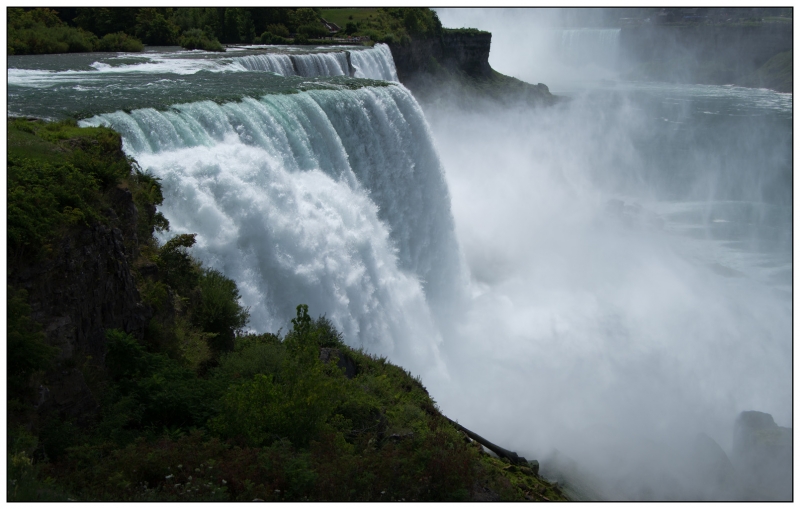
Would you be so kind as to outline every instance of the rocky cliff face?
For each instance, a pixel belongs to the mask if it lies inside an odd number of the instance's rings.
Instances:
[[[81,369],[88,364],[98,366],[102,365],[106,351],[105,331],[109,329],[120,329],[141,338],[152,312],[142,304],[131,270],[131,264],[136,255],[136,228],[138,212],[128,190],[116,189],[115,207],[106,211],[108,223],[97,223],[65,236],[56,247],[54,256],[44,263],[22,264],[10,272],[9,283],[28,292],[32,318],[43,325],[47,343],[58,348],[55,368],[46,374],[39,390],[38,410],[43,413],[56,412],[72,417],[85,417],[97,404],[88,387]]]
[[[488,61],[491,44],[491,33],[484,32],[451,31],[445,30],[440,38],[414,39],[404,44],[391,42],[390,46],[400,81],[405,83],[416,74],[422,72],[434,72],[440,67],[463,72],[470,76],[477,77],[490,76],[491,70]]]
[[[735,424],[733,447],[733,459],[742,474],[743,484],[748,500],[780,500],[787,501],[792,499],[792,429],[778,426],[770,414],[754,411],[747,411],[740,414]]]
[[[438,37],[413,39],[404,43],[391,43],[390,47],[395,63],[399,80],[413,92],[417,99],[424,103],[447,101],[466,107],[474,107],[478,102],[487,101],[506,104],[525,104],[533,106],[553,104],[556,100],[545,84],[533,85],[494,71],[488,62],[491,45],[491,33],[470,29],[446,30]]]

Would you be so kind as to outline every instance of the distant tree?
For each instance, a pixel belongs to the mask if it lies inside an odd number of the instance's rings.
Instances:
[[[214,37],[219,38],[222,34],[222,28],[223,23],[220,23],[219,8],[199,7],[197,8],[175,8],[172,13],[170,20],[184,32],[191,29],[201,29],[210,37]]]
[[[299,8],[293,13],[292,20],[293,27],[297,30],[300,26],[309,25],[316,25],[320,22],[318,13],[313,8]]]
[[[254,42],[256,35],[255,28],[251,13],[247,9],[239,8],[237,15],[237,29],[239,37],[239,41],[247,44]]]
[[[271,24],[266,26],[266,31],[274,35],[286,38],[290,37],[290,32],[286,26],[282,24]]]
[[[136,17],[136,35],[141,38],[144,43],[152,45],[177,45],[180,28],[169,20],[155,8],[142,8],[138,13]]]
[[[329,31],[324,27],[320,24],[316,24],[312,25],[305,25],[298,27],[298,33],[302,34],[309,38],[320,38],[325,37],[329,35]]]
[[[348,35],[352,35],[358,31],[358,26],[355,22],[348,21],[345,26],[344,33]]]
[[[136,27],[136,19],[140,9],[128,7],[122,8],[104,8],[92,7],[90,8],[78,8],[74,10],[77,14],[72,21],[75,25],[83,29],[91,32],[100,37],[110,33],[124,32],[130,35],[135,35]]]

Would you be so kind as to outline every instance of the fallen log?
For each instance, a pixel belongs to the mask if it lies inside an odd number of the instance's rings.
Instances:
[[[519,465],[528,466],[528,461],[523,457],[513,452],[494,444],[445,416],[448,421],[459,430],[465,433],[468,437],[482,445],[496,454],[499,458],[507,458],[512,464]],[[534,468],[534,473],[538,475],[538,468]],[[538,462],[534,462],[536,467],[538,467]]]

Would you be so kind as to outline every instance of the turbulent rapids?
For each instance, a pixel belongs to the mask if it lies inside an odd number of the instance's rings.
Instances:
[[[420,108],[409,92],[399,85],[340,91],[317,90],[299,94],[272,95],[219,105],[211,102],[184,104],[162,112],[150,109],[105,114],[86,120],[83,125],[107,125],[122,133],[126,150],[145,168],[164,180],[166,192],[164,211],[174,233],[198,232],[197,253],[201,259],[236,279],[252,315],[251,326],[263,331],[280,328],[299,301],[327,314],[351,342],[413,362],[436,362],[436,330],[428,303],[438,312],[455,300],[463,284],[444,174]]]

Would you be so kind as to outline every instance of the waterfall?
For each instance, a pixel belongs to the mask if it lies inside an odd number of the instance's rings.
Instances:
[[[362,78],[377,79],[389,81],[398,81],[395,67],[389,47],[385,44],[376,44],[373,48],[348,51],[335,51],[289,55],[285,54],[267,53],[237,57],[233,60],[234,65],[239,66],[245,70],[271,72],[286,76],[322,77],[327,76],[351,76],[351,64],[353,69],[352,76]]]
[[[285,76],[292,76],[296,75],[294,64],[290,56],[285,54],[265,53],[267,54],[250,55],[234,58],[234,63],[241,65],[245,70],[271,72]]]
[[[291,56],[299,75],[308,77],[331,76],[349,76],[349,67],[346,53],[342,52],[335,52],[333,53],[322,53],[295,55]]]
[[[318,90],[286,95],[269,95],[220,105],[210,101],[175,105],[167,111],[148,109],[102,114],[81,122],[85,125],[107,125],[122,134],[125,151],[164,182],[165,203],[161,210],[170,221],[172,234],[191,232],[199,234],[193,252],[207,265],[217,268],[237,281],[245,304],[251,308],[251,328],[272,332],[285,325],[297,303],[308,303],[312,313],[325,314],[342,331],[349,343],[415,366],[438,366],[437,319],[457,303],[464,281],[443,170],[422,112],[411,94],[400,85],[349,90]]]
[[[396,71],[395,65],[388,45],[384,44],[376,44],[373,49],[367,50],[354,51],[350,52],[351,62],[355,70],[355,77],[379,79],[390,81],[399,81]]]

